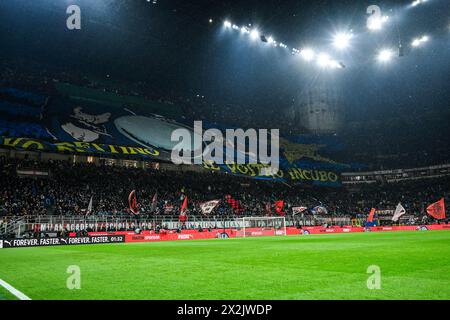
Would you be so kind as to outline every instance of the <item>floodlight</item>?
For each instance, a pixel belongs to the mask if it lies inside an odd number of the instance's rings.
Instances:
[[[322,53],[318,56],[317,63],[318,61],[319,66],[324,67],[326,67],[330,65],[331,60],[328,54]]]
[[[315,55],[314,51],[311,49],[307,48],[300,50],[300,54],[304,60],[309,61],[313,60]]]
[[[259,31],[255,29],[250,32],[250,36],[252,40],[256,40],[259,36]]]
[[[336,48],[340,49],[344,49],[348,47],[350,43],[350,39],[351,39],[353,35],[350,33],[339,33],[335,35],[333,43]]]
[[[389,62],[392,58],[394,55],[394,54],[393,50],[388,49],[384,49],[380,51],[377,58],[379,62]]]
[[[429,40],[429,37],[427,36],[422,36],[422,37],[414,39],[411,44],[411,46],[416,47],[418,47]]]
[[[224,27],[229,28],[232,26],[231,21],[230,23],[227,19],[224,23]]]

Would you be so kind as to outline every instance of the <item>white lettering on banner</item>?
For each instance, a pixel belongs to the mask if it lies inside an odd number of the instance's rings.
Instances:
[[[219,129],[210,129],[203,133],[203,121],[194,121],[194,131],[192,132],[185,128],[179,128],[174,130],[171,135],[171,141],[176,143],[171,152],[171,159],[174,164],[191,164],[214,163],[223,165],[228,164],[261,164],[270,165],[270,172],[275,175],[279,170],[279,129],[274,129],[270,130],[264,129],[257,130],[253,129],[226,129],[225,138]],[[210,142],[205,149],[204,143]],[[270,146],[270,156],[268,150],[268,146]],[[222,150],[225,150],[225,158]],[[270,143],[267,141],[270,137]]]

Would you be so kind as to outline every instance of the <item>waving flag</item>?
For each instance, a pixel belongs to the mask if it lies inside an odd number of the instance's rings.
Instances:
[[[314,215],[317,214],[328,214],[328,212],[326,208],[322,206],[317,206],[313,208],[312,207],[311,211]]]
[[[200,208],[201,208],[203,214],[210,214],[218,204],[219,204],[220,200],[212,200],[200,204]]]
[[[136,194],[134,189],[129,195],[128,199],[130,211],[134,214],[139,214],[139,207],[137,203],[137,199]]]
[[[91,196],[88,206],[87,210],[87,214],[91,214],[93,210],[93,196]]]
[[[151,204],[151,212],[155,212],[156,210],[157,204],[157,200],[158,192],[156,191],[152,199]]]
[[[432,204],[427,207],[427,213],[436,219],[444,219],[446,218],[445,209],[445,205],[444,198],[442,198],[442,199]]]
[[[369,223],[373,222],[374,215],[376,211],[375,207],[374,209],[373,207],[370,212],[368,217],[367,222],[371,222]]]
[[[298,206],[300,207],[292,207],[292,211],[293,215],[295,215],[303,212],[307,210],[309,208],[302,206]]]
[[[396,209],[392,218],[392,221],[396,222],[397,221],[398,221],[400,217],[404,215],[406,212],[405,208],[399,203],[396,208]]]
[[[186,196],[185,195],[184,200],[181,209],[179,219],[180,222],[185,222],[187,219],[186,211],[187,209],[188,201],[188,197]]]

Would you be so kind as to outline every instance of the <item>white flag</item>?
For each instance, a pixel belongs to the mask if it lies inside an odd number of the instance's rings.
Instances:
[[[92,213],[93,207],[93,196],[91,196],[87,211],[87,215],[88,214]]]
[[[199,205],[201,209],[203,214],[210,214],[213,210],[218,204],[221,201],[219,200],[210,200],[212,201],[205,202]]]
[[[292,209],[293,215],[301,213],[308,209],[307,207],[301,206],[299,207],[292,207]]]
[[[400,217],[406,213],[406,211],[404,207],[399,203],[396,208],[395,213],[394,211],[394,216],[392,217],[392,221],[398,221]]]

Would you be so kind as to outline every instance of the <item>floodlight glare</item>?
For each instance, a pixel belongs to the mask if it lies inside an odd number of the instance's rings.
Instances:
[[[388,49],[384,49],[380,51],[377,58],[379,62],[389,62],[392,58],[394,56],[394,52],[392,50]]]
[[[414,47],[418,47],[429,40],[429,37],[427,36],[422,36],[421,38],[417,38],[412,41],[411,45]]]
[[[388,21],[389,17],[388,16],[384,16],[382,17],[371,17],[369,18],[367,26],[369,30],[376,31],[381,30],[385,22]]]
[[[333,43],[336,48],[340,49],[344,49],[348,47],[350,43],[351,37],[352,39],[352,34],[350,33],[340,33],[336,35],[335,35]]]
[[[414,1],[413,1],[411,5],[414,7],[420,4],[427,2],[427,0],[416,0]]]
[[[255,29],[251,31],[250,36],[252,40],[257,40],[255,39],[259,38],[259,31]]]
[[[229,28],[232,26],[231,22],[227,21],[224,22],[224,27]]]
[[[244,33],[249,33],[249,31],[247,27],[243,26],[242,28],[241,26],[241,32]]]
[[[331,62],[329,55],[323,53],[319,55],[317,61],[320,67],[326,67],[330,66]]]
[[[313,60],[315,55],[314,51],[312,49],[306,48],[307,49],[302,49],[300,52],[300,54],[304,60],[309,61]]]
[[[267,40],[269,44],[273,44],[274,42],[274,41],[273,37],[270,36]]]

